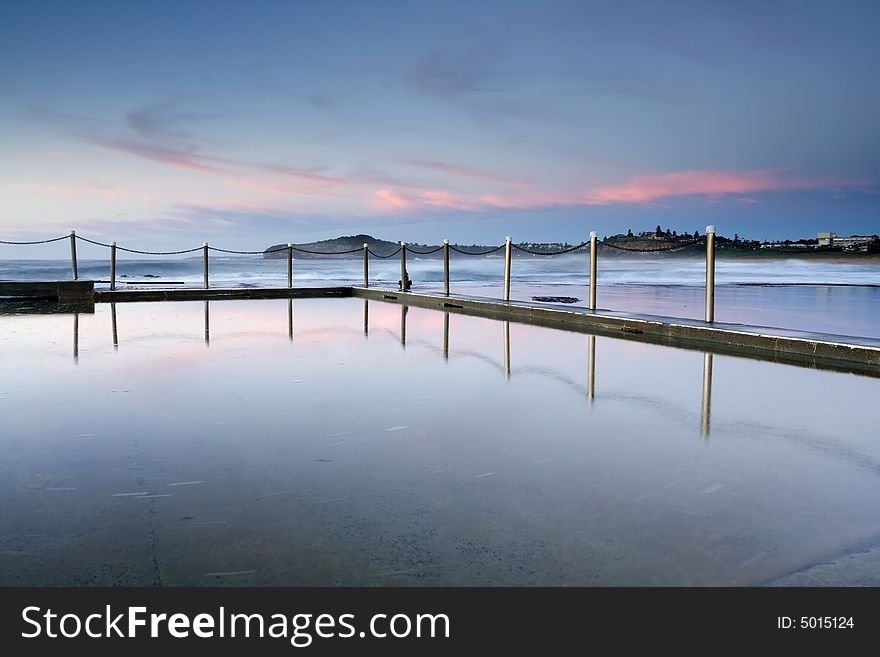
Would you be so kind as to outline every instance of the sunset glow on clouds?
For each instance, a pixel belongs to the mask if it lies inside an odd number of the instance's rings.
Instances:
[[[803,177],[787,177],[776,171],[754,171],[734,172],[712,171],[687,171],[662,174],[638,176],[618,185],[603,186],[588,194],[584,202],[593,205],[606,205],[616,203],[650,204],[663,199],[680,196],[707,196],[711,197],[772,192],[831,189],[839,187],[871,187],[871,181],[861,180],[833,180]]]
[[[521,187],[506,194],[460,194],[447,190],[407,190],[381,189],[375,191],[372,207],[376,210],[395,213],[415,212],[432,208],[446,208],[479,213],[497,209],[524,210],[559,207],[626,204],[649,205],[679,197],[697,196],[710,198],[733,197],[740,204],[759,204],[757,199],[741,195],[767,193],[855,188],[880,190],[872,181],[863,179],[837,180],[803,177],[790,177],[775,171],[724,172],[720,171],[688,171],[637,176],[619,184],[602,186],[582,193],[551,194],[537,189],[525,190]]]
[[[394,239],[489,241],[512,232],[532,240],[580,239],[587,228],[612,233],[659,224],[690,230],[715,222],[722,232],[796,238],[820,230],[875,233],[880,215],[880,88],[877,84],[880,47],[870,27],[880,21],[880,4],[855,2],[844,11],[827,2],[797,12],[778,4],[686,6],[692,24],[654,3],[606,6],[560,0],[517,3],[358,3],[340,6],[262,0],[250,8],[220,2],[207,23],[201,3],[95,3],[98,14],[65,3],[45,12],[35,3],[5,3],[0,10],[0,63],[4,93],[0,99],[0,239],[42,237],[75,228],[108,239],[222,239],[242,248],[365,232]]]
[[[372,208],[380,212],[408,212],[414,209],[417,205],[414,201],[391,189],[379,189],[374,192]]]

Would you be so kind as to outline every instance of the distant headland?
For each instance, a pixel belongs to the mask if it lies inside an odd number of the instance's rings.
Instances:
[[[732,238],[716,235],[716,251],[720,257],[752,256],[757,257],[828,257],[855,258],[880,256],[880,239],[877,235],[863,236],[855,235],[843,237],[831,232],[819,232],[816,238],[787,239],[773,242],[741,239],[737,233]],[[661,228],[659,224],[654,231],[628,232],[603,237],[598,244],[610,247],[602,250],[613,256],[701,256],[705,249],[703,237],[698,231],[690,233]],[[311,242],[291,244],[295,249],[293,257],[299,259],[324,258],[356,258],[361,256],[364,243],[375,256],[388,256],[399,249],[400,243],[381,239],[367,234],[358,234]],[[515,242],[520,249],[514,251],[515,256],[550,255],[579,246],[566,242]],[[442,258],[441,244],[406,243],[408,252],[417,257]],[[451,244],[453,248],[466,253],[479,254],[500,245],[464,244]],[[274,244],[263,251],[263,258],[287,258],[287,244]]]

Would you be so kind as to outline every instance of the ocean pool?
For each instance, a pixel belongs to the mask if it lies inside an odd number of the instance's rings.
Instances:
[[[880,542],[880,447],[875,424],[880,378],[812,369],[349,298],[329,299],[98,304],[93,313],[55,314],[16,311],[0,315],[3,374],[0,384],[0,585],[243,586],[467,586],[741,586],[769,584]]]

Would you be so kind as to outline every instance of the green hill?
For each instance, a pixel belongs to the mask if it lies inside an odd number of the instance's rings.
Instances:
[[[347,257],[359,257],[362,253],[364,244],[368,244],[371,251],[380,255],[386,255],[392,253],[400,247],[397,243],[379,239],[365,234],[360,234],[312,242],[291,244],[294,248],[293,257],[299,259],[326,257],[342,258]],[[263,258],[287,258],[287,244],[277,244],[264,249]]]

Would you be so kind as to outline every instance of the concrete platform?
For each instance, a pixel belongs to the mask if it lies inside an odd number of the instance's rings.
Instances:
[[[582,307],[532,302],[503,301],[473,297],[433,295],[365,288],[352,288],[353,296],[508,321],[512,321],[678,347],[745,356],[797,365],[862,373],[880,377],[880,339],[801,332],[784,329],[715,322],[710,324],[703,321],[600,310],[592,311]]]
[[[33,299],[40,299],[60,301],[92,301],[94,293],[94,281],[0,281],[0,297],[23,297]]]

